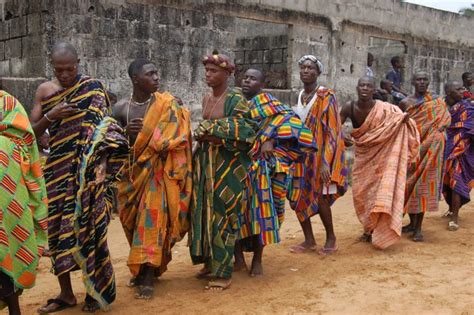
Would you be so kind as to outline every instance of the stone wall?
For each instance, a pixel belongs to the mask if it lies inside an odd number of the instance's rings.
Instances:
[[[429,68],[433,80],[432,88],[439,93],[445,79],[458,77],[466,70],[474,70],[474,39],[471,34],[474,24],[474,20],[455,14],[391,0],[324,1],[320,0],[195,0],[0,0],[0,75],[3,88],[20,98],[22,102],[31,107],[34,88],[42,81],[52,76],[48,54],[54,42],[60,39],[70,40],[78,48],[83,72],[103,80],[108,88],[122,97],[129,97],[131,86],[127,73],[128,64],[136,57],[148,57],[159,66],[161,87],[182,98],[192,110],[194,119],[198,119],[203,94],[207,92],[201,58],[215,49],[230,54],[239,65],[240,72],[254,63],[268,69],[274,68],[277,75],[271,86],[279,89],[275,92],[284,100],[293,100],[297,90],[301,88],[296,60],[304,54],[311,53],[320,57],[326,67],[320,78],[320,83],[335,88],[341,102],[354,96],[357,79],[365,72],[367,52],[374,49],[373,37],[404,44],[403,56],[406,61],[406,78],[417,67]],[[388,61],[394,51],[385,47],[377,57],[375,68],[377,77],[381,78],[390,66]],[[281,46],[272,47],[275,38],[281,38]],[[257,59],[250,58],[257,50],[256,54]]]

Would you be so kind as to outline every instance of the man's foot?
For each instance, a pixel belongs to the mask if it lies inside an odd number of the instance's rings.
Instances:
[[[412,224],[408,224],[408,225],[402,227],[402,233],[411,233],[415,232],[415,229],[413,225]]]
[[[65,301],[65,300],[58,297],[59,298],[51,299],[47,300],[47,304],[43,306],[37,310],[39,314],[45,314],[57,312],[70,308],[77,306],[77,302],[74,297],[74,299],[70,301]]]
[[[421,230],[417,230],[419,231],[415,231],[413,235],[412,240],[415,242],[423,242],[424,240],[423,233],[422,235]]]
[[[245,261],[240,261],[236,260],[233,267],[233,271],[236,272],[242,271],[246,271],[248,270],[248,266],[246,265]]]
[[[330,255],[336,253],[338,249],[337,245],[334,245],[334,247],[326,247],[326,246],[321,248],[318,252],[319,255],[325,256]]]
[[[459,229],[459,225],[458,223],[454,221],[450,221],[448,225],[448,230],[451,231],[457,231]]]
[[[219,292],[229,288],[231,284],[232,280],[231,279],[217,278],[218,279],[211,280],[207,283],[209,284],[205,287],[205,290],[212,291],[219,291]]]
[[[359,237],[359,241],[364,242],[369,242],[369,244],[372,240],[372,235],[369,233],[365,232]]]
[[[132,277],[129,281],[127,285],[127,287],[133,288],[138,286],[141,285],[142,281],[142,278],[139,274],[138,276]]]
[[[261,262],[253,261],[252,260],[252,264],[251,269],[249,274],[251,278],[252,277],[259,276],[263,275],[263,266]]]
[[[210,269],[209,271],[206,267],[204,267],[196,273],[196,278],[199,279],[206,279],[212,276]]]
[[[135,298],[138,299],[149,300],[153,297],[155,289],[153,285],[140,285],[139,287],[138,285],[137,291],[135,295]]]
[[[100,306],[98,302],[96,301],[91,301],[89,302],[85,302],[81,310],[84,312],[89,313],[94,313],[99,310],[100,310]]]
[[[313,251],[316,251],[317,248],[315,243],[311,243],[303,242],[301,243],[290,247],[290,252],[299,254],[302,253]]]

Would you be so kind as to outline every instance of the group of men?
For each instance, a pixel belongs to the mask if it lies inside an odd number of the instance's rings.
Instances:
[[[17,100],[2,90],[0,97],[0,206],[0,299],[8,305],[11,314],[20,314],[18,298],[22,290],[34,286],[36,269],[47,239],[54,273],[58,278],[61,292],[39,309],[38,313],[52,313],[77,305],[69,273],[80,269],[87,294],[82,311],[108,310],[115,299],[116,286],[106,238],[115,198],[118,192],[118,213],[131,250],[127,264],[132,275],[129,286],[135,288],[137,299],[151,299],[155,289],[155,278],[164,274],[171,259],[172,247],[187,234],[192,263],[204,265],[195,277],[206,280],[206,290],[218,291],[230,288],[233,271],[248,270],[250,277],[263,274],[262,257],[265,245],[280,242],[279,230],[284,219],[286,199],[296,213],[304,234],[304,242],[290,248],[293,253],[316,251],[316,244],[310,219],[318,213],[326,231],[326,241],[317,253],[328,256],[338,250],[332,219],[331,205],[347,191],[349,170],[345,152],[345,146],[355,145],[355,158],[352,170],[354,207],[365,231],[361,238],[383,249],[399,240],[402,232],[411,232],[414,241],[423,241],[422,222],[425,211],[437,210],[441,186],[450,207],[449,230],[457,230],[459,208],[467,202],[474,182],[473,165],[474,107],[460,83],[455,81],[446,83],[446,102],[428,90],[429,75],[417,70],[412,81],[416,91],[397,106],[374,99],[375,82],[373,77],[364,76],[357,83],[358,99],[339,106],[334,91],[317,83],[324,68],[322,62],[314,55],[305,55],[298,62],[303,89],[299,94],[297,104],[291,108],[263,90],[266,78],[260,69],[248,69],[243,77],[241,91],[228,87],[228,80],[236,68],[228,56],[215,52],[203,59],[206,82],[212,91],[203,98],[202,119],[192,133],[189,112],[178,98],[158,91],[158,71],[153,62],[139,58],[130,64],[128,71],[133,87],[130,96],[120,101],[112,108],[109,97],[100,81],[78,73],[79,58],[73,46],[61,41],[53,47],[51,57],[55,78],[38,86],[34,106],[29,118]],[[42,170],[35,141],[48,130],[50,154]],[[342,125],[349,117],[354,127],[350,138],[342,133]],[[245,260],[244,251],[254,252],[249,269]],[[410,224],[402,228],[403,213],[410,215]]]

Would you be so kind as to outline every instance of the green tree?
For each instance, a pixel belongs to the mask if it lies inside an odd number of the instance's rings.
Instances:
[[[474,2],[472,5],[471,3],[471,8],[463,8],[459,10],[459,13],[465,16],[472,17],[474,17]]]

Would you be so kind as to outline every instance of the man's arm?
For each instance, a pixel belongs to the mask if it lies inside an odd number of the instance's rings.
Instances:
[[[34,99],[34,105],[31,111],[30,116],[30,121],[34,132],[37,138],[41,137],[51,124],[52,122],[45,118],[42,113],[41,102],[46,95],[48,91],[47,82],[39,85],[36,91]]]
[[[340,112],[341,124],[343,125],[350,116],[350,112],[351,102],[350,100],[342,105]],[[352,140],[350,139],[350,135],[346,135],[343,128],[343,132],[344,142],[345,146],[348,147],[352,146],[353,144]]]

